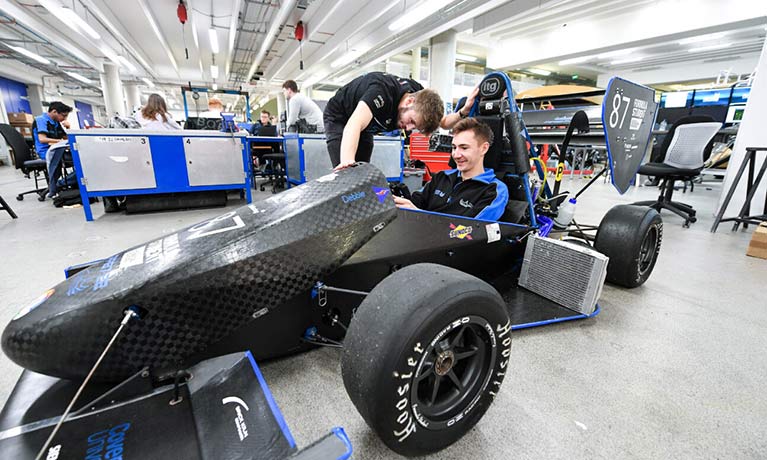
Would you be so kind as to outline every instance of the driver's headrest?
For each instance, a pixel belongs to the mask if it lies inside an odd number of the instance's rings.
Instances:
[[[479,96],[480,100],[492,100],[501,99],[506,88],[504,80],[500,76],[491,74],[485,77],[479,85]]]

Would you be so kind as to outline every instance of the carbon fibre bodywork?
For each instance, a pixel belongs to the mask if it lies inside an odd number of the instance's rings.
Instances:
[[[104,347],[127,307],[136,305],[146,312],[141,321],[124,332],[101,365],[95,377],[103,381],[122,380],[147,365],[161,373],[187,367],[206,358],[249,349],[258,360],[294,353],[310,346],[300,340],[307,327],[323,328],[322,334],[338,337],[340,332],[324,323],[310,292],[317,282],[335,283],[356,289],[370,289],[396,268],[418,262],[436,262],[482,276],[498,270],[498,262],[519,260],[514,237],[529,231],[527,227],[421,212],[396,211],[384,175],[373,166],[362,164],[244,207],[94,263],[48,291],[41,299],[19,313],[4,330],[1,344],[6,355],[22,367],[39,373],[69,379],[84,378]],[[346,296],[334,304],[337,315],[347,323],[362,298]]]
[[[49,290],[38,304],[22,311],[6,328],[2,337],[3,350],[13,361],[29,370],[63,378],[83,378],[108,341],[128,306],[137,305],[147,312],[139,325],[127,329],[101,365],[97,377],[102,380],[120,380],[147,365],[159,370],[177,368],[196,355],[202,355],[208,346],[221,341],[240,326],[251,322],[300,293],[310,290],[316,281],[330,274],[395,217],[396,211],[391,199],[379,199],[378,190],[389,191],[383,174],[371,165],[362,165],[273,197],[255,205],[249,205],[98,262]]]

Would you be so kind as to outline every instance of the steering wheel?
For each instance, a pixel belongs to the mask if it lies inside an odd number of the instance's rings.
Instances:
[[[392,182],[388,184],[392,194],[406,199],[411,201],[411,194],[409,189],[407,185],[403,183],[396,183]]]

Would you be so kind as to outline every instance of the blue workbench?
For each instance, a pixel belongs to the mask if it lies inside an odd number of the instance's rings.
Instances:
[[[332,172],[332,166],[327,149],[325,134],[308,134],[284,133],[285,142],[286,168],[288,184],[297,185],[316,179]],[[401,182],[403,177],[404,155],[404,143],[402,137],[375,136],[373,150],[370,163],[378,167],[385,175],[388,181]]]
[[[244,191],[248,204],[252,201],[250,185],[252,171],[249,145],[244,134],[193,130],[161,131],[108,129],[68,130],[68,138],[71,149],[86,220],[93,221],[89,197],[97,197],[239,189]]]

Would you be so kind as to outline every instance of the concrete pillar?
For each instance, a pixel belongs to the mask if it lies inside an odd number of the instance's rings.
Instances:
[[[117,113],[122,116],[126,116],[126,110],[123,97],[123,89],[119,74],[119,67],[113,63],[103,63],[104,73],[100,74],[101,86],[109,119]]]
[[[43,115],[44,111],[42,103],[44,99],[43,89],[42,85],[31,84],[27,86],[27,92],[28,100],[31,109],[31,113],[35,116]]]
[[[767,45],[764,45],[756,70],[756,76],[752,84],[749,96],[733,149],[723,184],[721,194],[715,212],[720,208],[737,172],[745,157],[746,147],[765,147],[764,122],[767,118]],[[732,217],[738,215],[745,200],[748,170],[746,169],[723,217]],[[765,194],[767,190],[767,178],[763,178],[752,200],[750,216],[761,214],[765,206]],[[758,173],[759,169],[766,156],[767,152],[757,152],[754,178]],[[719,232],[730,227],[729,222],[719,226]]]
[[[3,136],[0,136],[0,165],[11,165],[10,156],[8,146]],[[0,123],[8,124],[9,120],[8,119],[3,97],[0,97]]]
[[[311,99],[313,94],[313,88],[312,86],[308,86],[306,87],[301,89],[305,96]]]
[[[421,72],[421,47],[417,47],[412,50],[411,65],[411,78],[415,80],[419,80]]]
[[[141,95],[139,89],[138,84],[134,82],[129,82],[124,85],[126,98],[127,108],[128,115],[132,114],[134,110],[141,106]],[[166,100],[166,104],[170,107],[169,101]]]
[[[453,97],[452,92],[454,82],[457,33],[451,29],[436,36],[431,39],[430,63],[430,82],[429,87],[437,91],[444,101],[446,105],[446,112],[452,112],[452,101]]]

